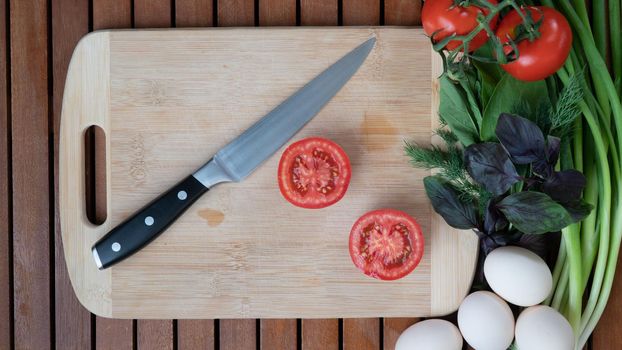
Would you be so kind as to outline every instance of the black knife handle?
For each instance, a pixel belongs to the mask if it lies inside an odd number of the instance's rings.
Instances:
[[[181,215],[203,194],[209,190],[191,175],[151,202],[105,235],[93,246],[92,251],[95,261],[99,269],[104,269],[128,257],[139,250],[155,238],[166,229]]]

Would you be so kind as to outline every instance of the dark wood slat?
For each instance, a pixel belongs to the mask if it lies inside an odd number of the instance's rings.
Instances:
[[[132,20],[131,13],[131,0],[93,0],[93,26],[95,30],[104,29],[129,28],[131,27]]]
[[[397,340],[402,332],[407,328],[416,323],[419,320],[415,318],[387,318],[383,320],[383,349],[394,349],[396,344]]]
[[[175,4],[176,6],[176,27],[198,27],[213,26],[213,0],[176,0]]]
[[[338,24],[338,0],[300,0],[301,12],[301,25],[306,26],[334,26]]]
[[[96,349],[132,350],[134,346],[133,341],[133,324],[132,320],[108,319],[109,318],[96,317],[96,330],[95,334],[96,340]]]
[[[140,28],[170,27],[172,22],[171,13],[171,0],[134,0],[134,13],[135,27]]]
[[[259,0],[259,22],[260,26],[292,26],[296,25],[296,0]]]
[[[137,331],[137,344],[139,350],[149,350],[153,349],[164,350],[173,350],[173,326],[171,320],[138,320]]]
[[[6,29],[7,14],[5,13],[6,7],[6,0],[0,0],[0,44],[0,349],[9,349],[12,330],[10,269],[10,253],[9,249],[11,238],[10,228],[9,197],[9,179],[11,175],[9,171],[8,124],[8,115],[7,96],[8,86],[7,55],[8,51],[6,38],[7,34]]]
[[[137,335],[138,349],[173,349],[173,320],[138,320],[137,325]],[[134,0],[134,23],[137,28],[171,27],[171,0]]]
[[[96,349],[109,349],[130,350],[134,348],[133,331],[133,324],[132,320],[128,320],[112,319],[97,317],[95,334],[96,344]],[[131,0],[93,0],[93,30],[124,28],[130,28],[132,23],[131,12]]]
[[[252,350],[256,349],[256,321],[251,319],[241,319],[237,320],[220,320],[220,350]]]
[[[50,295],[50,205],[49,200],[50,186],[48,148],[48,83],[47,0],[24,1],[12,0],[10,4],[11,80],[12,136],[13,226],[15,346],[19,349],[49,349],[51,345],[51,329],[52,325]]]
[[[335,350],[339,349],[339,324],[337,319],[304,319],[302,322],[302,350]]]
[[[58,211],[58,161],[54,161],[55,223],[55,307],[57,311],[55,315],[56,349],[88,349],[91,344],[91,315],[79,302],[74,293],[70,282],[64,257]],[[52,4],[53,72],[53,101],[54,133],[54,159],[58,160],[58,137],[60,129],[60,123],[62,99],[66,74],[72,52],[79,39],[88,32],[88,1],[80,0],[54,0]]]
[[[384,17],[386,25],[402,25],[409,26],[420,25],[420,15],[422,3],[420,0],[384,0]]]
[[[215,348],[214,327],[214,320],[179,320],[177,328],[178,335],[177,338],[178,350],[190,350],[199,349],[210,350]]]
[[[263,350],[279,349],[286,350],[295,350],[297,347],[297,319],[265,319],[260,321],[260,348]]]
[[[211,349],[215,349],[214,324],[214,320],[179,320],[177,324],[177,350]],[[176,0],[175,5],[175,21],[177,27],[204,27],[213,25],[213,0]]]
[[[254,26],[254,0],[217,0],[218,2],[217,9],[218,15],[218,26]]]
[[[380,0],[343,0],[343,24],[351,26],[356,25],[378,25],[380,22]]]
[[[358,319],[343,319],[343,350],[375,350],[380,349],[380,319],[376,318],[362,318]]]
[[[620,330],[622,326],[622,318],[619,316],[622,315],[622,255],[618,260],[618,266],[610,298],[607,305],[604,313],[592,336],[592,350],[617,349],[622,348],[622,334]]]

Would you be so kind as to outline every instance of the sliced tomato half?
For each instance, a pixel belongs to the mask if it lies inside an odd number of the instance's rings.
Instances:
[[[369,212],[365,214],[357,220],[351,230],[349,241],[349,251],[353,262],[364,274],[382,280],[393,280],[401,278],[412,272],[420,262],[424,252],[424,238],[420,227],[416,220],[402,211],[391,209],[382,209]]]
[[[318,137],[311,137],[293,143],[285,150],[281,157],[278,169],[278,181],[280,190],[284,198],[296,206],[315,209],[329,206],[339,201],[346,193],[351,177],[351,169],[348,157],[341,147],[333,141]]]

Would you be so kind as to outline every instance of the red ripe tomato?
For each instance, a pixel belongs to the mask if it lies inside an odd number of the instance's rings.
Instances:
[[[281,157],[278,169],[278,181],[280,190],[284,198],[296,206],[315,209],[327,207],[339,201],[347,191],[351,175],[351,169],[348,157],[341,147],[335,143],[327,139],[316,137],[311,137],[293,143],[285,150]]]
[[[464,7],[455,5],[453,0],[425,0],[422,11],[422,22],[425,32],[430,36],[434,35],[433,39],[437,42],[453,34],[460,35],[467,35],[478,25],[477,18],[478,14],[488,15],[489,11],[488,9],[472,5]],[[486,43],[489,37],[485,30],[481,30],[470,42],[468,48],[470,52],[474,51]],[[455,50],[462,42],[458,40],[452,40],[444,47],[448,50]],[[496,27],[498,17],[496,15],[490,24],[492,30],[494,31]],[[497,5],[497,0],[487,0],[492,4]]]
[[[393,280],[401,278],[412,272],[420,262],[424,251],[424,238],[419,224],[409,215],[401,211],[390,209],[382,209],[369,212],[359,218],[351,229],[349,241],[349,250],[353,263],[366,275],[383,280]]]
[[[540,36],[532,41],[528,39],[521,40],[516,44],[519,55],[518,59],[501,67],[515,78],[525,81],[535,81],[543,79],[556,72],[565,62],[572,46],[572,34],[571,29],[565,17],[554,9],[544,6],[526,7],[536,23],[543,17],[544,18],[539,28]],[[523,23],[521,16],[516,10],[512,10],[502,20],[496,32],[497,37],[504,43],[508,43],[510,38],[515,38],[517,27]],[[507,55],[513,50],[508,44],[504,49]]]

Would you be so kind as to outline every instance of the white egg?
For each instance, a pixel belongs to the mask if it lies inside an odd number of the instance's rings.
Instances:
[[[521,350],[570,350],[574,349],[574,336],[572,328],[566,319],[558,312],[554,309],[550,307],[542,305],[530,307],[524,310],[519,316],[516,323],[516,339],[517,347]]]
[[[476,350],[494,350],[507,349],[510,345],[514,337],[514,317],[507,303],[495,294],[487,291],[478,291],[467,296],[459,307],[458,316],[458,324],[464,338],[468,344]]]
[[[406,329],[399,337],[394,350],[458,350],[462,349],[463,342],[462,337],[457,327],[453,324],[447,321],[438,319],[430,319],[415,324]]]
[[[492,290],[501,297],[510,303],[520,306],[526,307],[538,304],[545,300],[551,291],[552,285],[552,276],[550,270],[544,261],[536,254],[524,248],[511,246],[497,248],[489,253],[484,264],[484,274]]]

